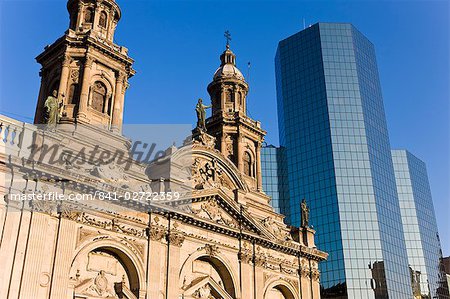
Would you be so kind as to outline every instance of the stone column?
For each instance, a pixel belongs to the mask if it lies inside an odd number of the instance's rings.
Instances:
[[[39,124],[44,122],[43,115],[44,106],[46,94],[45,95],[46,89],[47,71],[43,69],[42,69],[40,73],[39,74],[41,77],[41,83],[39,93],[36,110],[34,121],[34,123]]]
[[[101,7],[101,1],[97,1],[96,4],[95,9],[94,20],[92,25],[93,25],[92,29],[94,30],[98,30],[97,29],[99,22]]]
[[[261,160],[261,147],[262,145],[260,141],[256,142],[256,173],[257,185],[257,189],[258,191],[262,191],[262,179]]]
[[[312,291],[313,293],[312,298],[320,298],[320,284],[319,280],[320,276],[320,273],[318,269],[313,269],[311,273],[312,279]]]
[[[77,20],[75,26],[75,31],[77,31],[82,27],[81,25],[83,18],[82,20],[83,10],[83,5],[81,1],[80,1],[78,5],[78,9]]]
[[[48,214],[34,212],[31,221],[29,238],[27,246],[24,266],[22,278],[22,286],[20,290],[20,298],[47,298],[48,294],[51,274],[52,262],[52,254],[54,251],[54,243],[57,224],[57,220],[49,215]],[[45,235],[41,233],[45,231]]]
[[[86,59],[84,67],[82,82],[82,86],[80,96],[79,108],[78,117],[83,119],[84,121],[89,122],[87,118],[88,102],[88,100],[90,85],[91,70],[94,59],[88,56]]]
[[[112,121],[112,131],[120,133],[121,129],[123,120],[124,95],[126,86],[124,85],[126,81],[126,77],[124,72],[119,72],[116,77],[116,82],[114,100],[113,106]]]
[[[167,245],[163,243],[165,234],[166,233],[165,228],[158,225],[152,225],[149,229],[149,237],[150,239],[148,251],[150,252],[147,273],[147,279],[148,283],[146,291],[147,289],[148,298],[160,298],[161,291],[165,289],[161,279],[161,272],[167,259],[166,255],[167,251]]]
[[[8,206],[7,209],[1,242],[0,251],[0,258],[2,270],[0,273],[0,298],[18,298],[18,287],[20,283],[20,278],[23,268],[23,261],[31,213],[25,210],[21,211],[19,206],[15,207]]]
[[[307,262],[302,262],[305,261],[303,258],[301,263],[300,270],[301,278],[300,276],[302,295],[302,299],[311,299],[313,298],[311,292],[311,281],[310,277],[311,275],[309,266]]]
[[[264,286],[265,288],[264,281],[264,270],[263,261],[257,258],[255,260],[255,285],[256,285],[255,289],[257,293],[256,294],[256,298],[264,298]]]
[[[226,148],[226,141],[227,133],[226,135],[223,131],[221,137],[221,148],[220,150],[222,154],[226,157],[228,157],[228,154]]]
[[[240,258],[241,275],[242,275],[241,279],[242,283],[241,296],[240,298],[248,298],[253,299],[254,297],[255,286],[254,285],[254,277],[256,274],[254,264],[253,253],[248,251],[243,248],[241,252],[238,257]]]
[[[167,237],[169,249],[168,251],[169,257],[169,264],[167,265],[168,269],[168,276],[166,279],[166,283],[168,284],[166,297],[164,298],[171,299],[179,299],[179,282],[180,260],[180,249],[185,239],[184,235],[179,232],[171,231]]]
[[[77,223],[65,218],[60,218],[59,228],[57,234],[56,248],[55,252],[53,272],[51,276],[52,281],[51,283],[50,298],[68,298],[69,275],[74,251],[76,246],[77,228]]]
[[[241,172],[243,172],[243,160],[242,162],[243,154],[243,150],[244,145],[243,144],[242,136],[239,132],[238,134],[237,139],[237,162],[238,170]]]
[[[71,57],[65,53],[64,58],[62,65],[62,69],[61,73],[60,82],[58,93],[58,99],[63,99],[63,104],[66,104],[65,98],[67,95],[67,88],[69,73],[70,67],[69,69]]]

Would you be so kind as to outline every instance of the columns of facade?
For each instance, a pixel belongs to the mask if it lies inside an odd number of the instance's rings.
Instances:
[[[0,259],[2,262],[2,267],[3,277],[0,281],[2,281],[2,286],[0,289],[0,298],[16,299],[20,299],[20,290],[27,245],[27,240],[30,228],[31,212],[24,210],[20,211],[11,209],[8,213],[2,240],[2,246],[0,252]],[[18,220],[17,224],[12,222]]]
[[[91,71],[92,66],[94,61],[91,57],[87,56],[85,62],[83,74],[82,85],[80,96],[79,109],[78,116],[83,119],[87,121],[88,99],[89,95]]]
[[[18,284],[18,281],[13,280],[14,263],[17,262],[16,257],[17,252],[24,252],[23,244],[18,243],[19,240],[24,242],[23,237],[27,232],[20,234],[22,223],[27,221],[26,220],[20,207],[12,207],[11,205],[7,207],[5,223],[4,223],[2,236],[0,250],[0,259],[2,267],[2,271],[0,271],[0,298],[9,298],[10,288],[12,283]],[[21,234],[22,238],[19,238]]]
[[[254,254],[252,249],[248,247],[248,243],[246,241],[240,240],[239,251],[237,256],[239,265],[239,272],[240,278],[239,276],[240,290],[240,298],[246,298],[253,299],[255,290],[254,279],[255,275],[254,258]]]
[[[256,173],[257,185],[257,189],[258,191],[262,191],[262,179],[261,160],[261,146],[262,146],[261,142],[257,142],[256,145]]]
[[[221,148],[220,150],[223,155],[228,158],[228,155],[226,147],[226,139],[227,135],[223,132],[222,131],[221,142]]]
[[[20,292],[20,298],[48,298],[50,278],[51,276],[52,254],[54,251],[54,243],[57,225],[57,220],[53,217],[47,214],[34,212],[31,220],[28,244],[27,245]],[[44,234],[41,232],[47,232]]]
[[[264,266],[256,261],[254,274],[255,276],[254,280],[255,282],[256,298],[264,298],[264,289],[265,285],[264,280]]]
[[[70,67],[69,69],[71,57],[65,53],[62,65],[62,69],[61,73],[60,82],[58,93],[58,99],[63,99],[63,104],[66,104],[65,99],[67,95],[67,88],[69,73]]]
[[[241,134],[239,133],[238,132],[237,139],[237,154],[238,170],[241,172],[243,172],[243,149],[244,151],[243,147],[244,147],[242,139],[243,139]]]
[[[179,299],[179,273],[181,265],[180,264],[180,250],[185,238],[181,233],[175,231],[171,231],[167,236],[168,246],[168,254],[170,258],[167,266],[168,268],[168,277],[166,277],[166,283],[168,284],[166,287],[167,292],[166,299]]]
[[[220,87],[220,97],[221,99],[220,104],[220,108],[223,114],[224,111],[225,112],[226,93],[226,86],[223,84],[221,84]]]
[[[305,262],[305,260],[301,260],[304,261],[301,263],[300,270],[300,283],[301,283],[300,287],[302,291],[302,299],[313,299],[311,290],[311,272],[308,263]],[[319,298],[321,297],[316,297]]]
[[[93,25],[93,30],[97,30],[97,29],[99,22],[101,7],[101,1],[98,1],[96,2],[95,11]]]
[[[51,274],[51,280],[50,299],[55,298],[67,298],[68,296],[69,275],[73,257],[72,255],[76,245],[76,238],[77,234],[75,222],[64,218],[60,218],[59,227],[57,233],[53,271]]]
[[[123,118],[124,95],[126,86],[125,85],[126,78],[125,73],[121,72],[119,72],[116,77],[115,95],[114,97],[112,119],[112,130],[116,132],[120,132],[121,130]]]
[[[78,4],[78,9],[77,20],[75,26],[76,26],[75,31],[79,31],[78,30],[81,26],[82,21],[83,9],[83,2],[80,1]]]
[[[166,256],[167,250],[167,245],[163,243],[164,241],[165,229],[158,226],[154,226],[152,225],[149,229],[149,246],[148,250],[150,251],[147,272],[147,284],[146,289],[148,298],[159,298],[162,290],[164,290],[164,286],[161,279],[161,269],[164,269],[164,264],[167,258]]]
[[[311,286],[312,298],[320,298],[320,282],[319,284],[320,273],[318,269],[317,270],[317,265],[316,263],[314,267],[311,267],[311,275],[310,273],[311,279]]]
[[[41,70],[40,74],[41,78],[41,83],[38,98],[35,116],[34,121],[35,124],[39,124],[44,122],[43,115],[44,117],[43,113],[45,97],[46,85],[47,73],[45,70]]]

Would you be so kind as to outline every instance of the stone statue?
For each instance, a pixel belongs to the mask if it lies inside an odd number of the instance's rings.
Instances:
[[[203,105],[203,102],[201,98],[199,99],[195,109],[196,110],[197,118],[197,128],[202,131],[206,131],[206,123],[205,125],[206,119],[206,109],[211,108],[211,106],[209,106]]]
[[[48,116],[46,122],[46,123],[50,125],[54,125],[58,123],[59,119],[60,105],[63,103],[59,103],[57,96],[57,92],[58,91],[54,90],[51,95],[48,96],[44,104],[44,106],[47,110],[47,114]]]
[[[309,207],[308,207],[305,199],[303,199],[301,205],[301,226],[304,227],[308,227],[309,225]]]

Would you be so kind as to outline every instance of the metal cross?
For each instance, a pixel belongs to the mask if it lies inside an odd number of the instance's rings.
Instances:
[[[224,34],[225,37],[227,42],[226,43],[226,44],[229,48],[229,43],[232,39],[231,40],[231,35],[229,31],[227,29]]]

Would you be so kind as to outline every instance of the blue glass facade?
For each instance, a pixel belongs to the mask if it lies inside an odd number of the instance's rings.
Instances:
[[[305,197],[311,209],[310,222],[317,231],[317,246],[329,254],[328,262],[321,263],[322,298],[412,298],[412,290],[394,174],[374,47],[356,28],[349,24],[318,23],[284,40],[279,43],[275,59],[280,141],[286,152],[289,198],[288,221],[294,225],[300,225],[300,201]]]
[[[264,192],[271,197],[271,204],[274,208],[276,212],[286,215],[288,211],[286,208],[289,204],[288,197],[289,195],[287,191],[286,167],[284,152],[284,148],[280,147],[276,147],[272,145],[262,147],[261,152],[261,160],[262,182]]]
[[[403,225],[408,256],[409,265],[412,273],[416,275],[412,281],[415,296],[419,298],[449,298],[449,293],[446,284],[445,274],[441,265],[442,254],[429,183],[425,163],[407,151],[405,150],[392,150],[392,157],[393,160]]]

